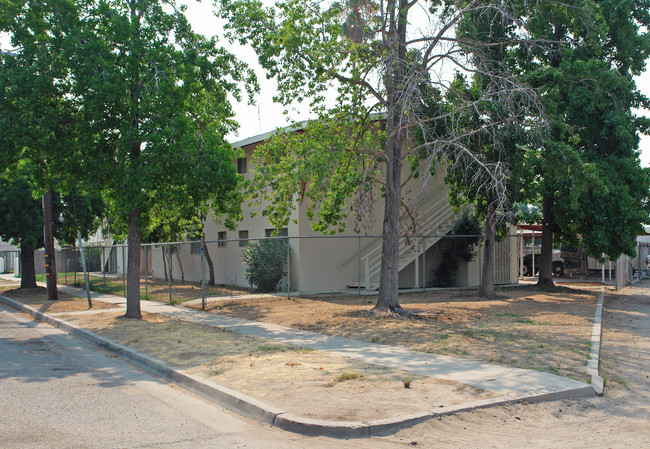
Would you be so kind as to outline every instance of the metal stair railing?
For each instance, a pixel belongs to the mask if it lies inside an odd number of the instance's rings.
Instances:
[[[425,220],[423,227],[423,235],[434,234],[433,238],[425,240],[427,247],[422,249],[422,253],[435,244],[448,231],[440,232],[451,223],[455,215],[446,197],[446,195],[439,199],[424,212]],[[381,264],[381,253],[382,245],[380,241],[378,245],[361,258],[364,266],[364,285],[367,290],[376,290],[378,287]],[[401,240],[399,250],[399,261],[398,270],[400,271],[410,263],[418,258],[421,253],[419,250],[413,251],[412,246]],[[416,273],[420,270],[416,266]]]

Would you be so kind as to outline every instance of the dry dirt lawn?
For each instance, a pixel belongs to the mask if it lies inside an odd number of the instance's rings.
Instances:
[[[601,287],[577,286],[551,294],[523,288],[501,290],[499,300],[480,301],[470,292],[451,291],[401,296],[402,306],[422,312],[415,317],[369,317],[366,311],[372,307],[373,297],[321,297],[290,299],[247,299],[211,301],[210,312],[280,324],[287,326],[419,350],[548,371],[587,381],[585,365],[596,299]],[[66,306],[56,305],[58,313],[70,311],[66,318],[115,340],[277,406],[308,417],[362,421],[390,417],[487,397],[489,393],[464,385],[430,379],[326,354],[151,315],[140,322],[119,318],[123,311],[109,311],[99,314],[83,314],[85,301],[71,299]],[[557,448],[650,448],[650,399],[648,374],[650,370],[650,312],[649,281],[619,292],[607,291],[603,323],[603,343],[601,355],[601,373],[606,379],[605,397],[518,404],[469,412],[430,421],[386,437],[378,437],[332,446],[341,447],[513,448],[526,447]],[[16,291],[1,293],[16,297]],[[404,388],[404,380],[410,381],[410,388]]]
[[[276,324],[294,328],[382,344],[402,346],[414,350],[549,372],[583,381],[589,380],[586,370],[586,362],[590,347],[593,318],[600,287],[586,285],[571,289],[563,287],[561,292],[551,294],[520,287],[501,290],[497,300],[480,300],[474,291],[441,291],[401,295],[400,302],[404,307],[419,314],[410,317],[388,316],[369,316],[368,312],[376,300],[375,296],[324,296],[297,298],[255,298],[211,301],[208,308],[210,312]]]
[[[372,307],[373,297],[345,296],[284,299],[280,298],[241,298],[211,302],[210,311],[307,330],[384,344],[406,346],[410,349],[548,371],[587,381],[585,365],[597,290],[569,290],[558,296],[520,288],[501,291],[499,300],[481,301],[472,292],[454,291],[406,295],[401,300],[403,305],[419,314],[409,317],[369,316],[367,312]],[[308,417],[335,420],[367,421],[422,412],[437,408],[490,397],[492,393],[462,384],[428,378],[303,348],[297,348],[217,329],[147,314],[142,321],[124,320],[121,310],[97,314],[62,315],[65,319],[193,373],[208,377],[214,381],[291,412]],[[88,308],[82,299],[67,298],[57,303],[46,302],[39,308],[55,313],[78,312]],[[6,294],[28,298],[35,292],[17,292]],[[44,301],[44,292],[31,301],[37,305]]]
[[[61,315],[62,318],[186,370],[276,406],[306,417],[333,420],[356,420],[365,421],[426,411],[433,407],[458,404],[472,400],[491,397],[491,393],[467,385],[432,379],[299,347],[295,347],[228,331],[145,313],[142,321],[127,320],[119,316],[124,312],[109,312],[100,314]],[[405,381],[410,384],[408,389],[404,385]]]
[[[650,281],[646,280],[618,292],[608,291],[605,299],[600,367],[600,373],[606,380],[604,396],[577,400],[562,400],[530,404],[526,403],[469,412],[430,421],[402,431],[390,437],[373,439],[373,444],[367,447],[385,448],[402,447],[406,445],[429,448],[546,448],[579,449],[650,448]]]
[[[27,304],[44,313],[56,313],[88,310],[88,305],[87,300],[74,297],[58,291],[58,301],[48,301],[45,287],[40,287],[29,289],[23,289],[17,288],[17,284],[4,281],[0,283],[0,294],[17,300],[25,304]],[[97,301],[93,301],[93,310],[117,308],[113,304]]]

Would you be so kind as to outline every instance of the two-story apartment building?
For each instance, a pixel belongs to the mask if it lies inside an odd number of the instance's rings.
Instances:
[[[378,287],[381,258],[381,236],[382,217],[372,220],[374,224],[362,234],[354,234],[351,220],[345,234],[329,236],[313,231],[306,212],[308,198],[297,198],[298,204],[288,225],[279,235],[289,237],[291,252],[289,262],[290,278],[292,289],[303,293],[312,292],[339,291],[359,287],[373,291]],[[448,190],[444,184],[443,174],[439,173],[430,180],[424,193],[418,196],[418,205],[423,221],[420,226],[423,237],[402,240],[400,244],[400,288],[421,288],[430,286],[433,269],[443,262],[438,242],[448,231],[456,216],[448,200]],[[208,218],[204,227],[210,257],[213,263],[216,283],[246,287],[250,286],[244,277],[245,265],[242,260],[242,250],[250,241],[267,237],[274,231],[262,214],[251,215],[254,211],[244,205],[244,217],[234,232]],[[517,243],[512,239],[507,239],[497,245],[497,283],[505,284],[517,281]],[[238,171],[246,178],[252,178],[254,167],[252,163],[254,150],[273,134],[266,133],[237,142],[232,145],[242,150],[245,156],[235,161]],[[201,281],[200,244],[182,245],[178,248],[181,263],[185,280]],[[480,281],[481,254],[479,248],[473,261],[460,264],[455,282],[456,286],[477,286]],[[156,278],[164,278],[163,250],[158,246],[152,250],[152,275]],[[174,279],[180,279],[180,268],[175,261]],[[374,209],[378,215],[383,213],[383,204],[377,204]]]

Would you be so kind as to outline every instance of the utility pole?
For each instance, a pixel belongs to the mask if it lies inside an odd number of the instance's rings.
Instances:
[[[57,281],[55,260],[54,241],[53,230],[52,191],[49,187],[43,198],[44,239],[45,255],[45,267],[47,294],[48,300],[58,300]]]

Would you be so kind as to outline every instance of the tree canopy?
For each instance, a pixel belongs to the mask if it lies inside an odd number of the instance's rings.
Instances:
[[[74,22],[74,8],[70,2],[54,0],[50,2],[29,3],[17,1],[4,2],[0,15],[0,30],[9,34],[12,50],[2,50],[0,57],[0,175],[4,187],[1,193],[4,213],[2,232],[5,237],[13,239],[20,245],[23,270],[22,286],[35,287],[33,251],[43,246],[43,216],[40,198],[44,192],[53,189],[58,193],[53,205],[56,217],[55,226],[56,235],[62,243],[75,243],[78,230],[85,236],[97,228],[97,215],[103,207],[97,195],[73,187],[76,167],[73,156],[77,143],[77,119],[71,91],[71,79],[67,60],[63,55],[62,39]]]
[[[250,74],[241,62],[217,45],[216,39],[207,39],[193,32],[183,12],[185,8],[168,1],[115,0],[106,2],[87,1],[80,4],[80,24],[74,35],[75,46],[69,50],[76,95],[79,99],[85,123],[89,126],[83,135],[92,136],[87,145],[82,145],[80,158],[103,192],[115,229],[128,229],[127,317],[139,317],[139,286],[140,242],[154,211],[166,205],[178,213],[177,219],[189,219],[198,214],[201,206],[209,202],[217,212],[238,212],[240,205],[235,193],[239,179],[232,161],[236,155],[225,139],[226,134],[235,129],[229,95],[239,98],[238,82]]]
[[[0,237],[20,247],[21,253],[21,288],[36,288],[34,251],[43,247],[43,211],[42,202],[38,197],[36,184],[29,160],[23,160],[0,173]],[[83,239],[98,228],[100,221],[96,218],[102,214],[102,204],[99,198],[76,193],[69,195],[54,195],[53,203],[54,225],[54,234],[60,243],[75,245],[77,237],[77,231],[81,232]]]
[[[33,91],[33,102],[61,102],[67,106],[63,109],[55,108],[56,112],[69,114],[69,120],[60,120],[46,130],[65,131],[67,122],[73,127],[73,140],[60,138],[53,132],[43,133],[33,121],[26,124],[33,133],[26,136],[23,147],[36,148],[34,141],[44,135],[51,140],[37,147],[44,161],[61,160],[61,165],[45,164],[50,169],[54,166],[66,174],[67,192],[82,183],[85,190],[101,192],[116,236],[128,236],[129,254],[128,262],[127,317],[140,317],[139,290],[140,241],[156,219],[155,214],[166,206],[177,213],[176,220],[189,220],[199,215],[208,202],[217,215],[230,214],[236,218],[240,210],[240,198],[237,191],[240,180],[233,163],[235,154],[224,136],[236,128],[230,101],[240,97],[239,80],[254,90],[256,84],[246,66],[218,45],[216,39],[208,39],[194,32],[184,14],[184,7],[169,1],[151,0],[70,1],[46,0],[42,2],[10,1],[2,16],[2,29],[10,32],[17,60],[24,61],[32,58],[36,66],[49,64],[53,58],[60,62],[61,72],[50,70],[48,79],[39,75],[36,80],[43,80],[44,91]],[[14,63],[3,68],[15,79],[20,72]],[[9,87],[22,88],[19,81]]]
[[[550,127],[544,144],[530,150],[531,176],[537,176],[530,197],[540,197],[543,213],[542,260],[540,266],[540,285],[552,285],[552,266],[553,232],[559,237],[559,243],[581,244],[590,255],[597,257],[604,253],[613,258],[623,254],[633,254],[637,235],[643,222],[647,221],[648,173],[640,167],[638,155],[638,132],[647,131],[647,120],[635,116],[632,109],[648,107],[648,100],[638,92],[633,77],[643,71],[649,52],[650,35],[645,30],[650,22],[646,1],[585,1],[582,15],[576,15],[576,9],[570,4],[545,6],[530,27],[539,39],[553,39],[555,44],[550,50],[534,52],[535,58],[522,54],[522,69],[529,82],[541,93]]]

